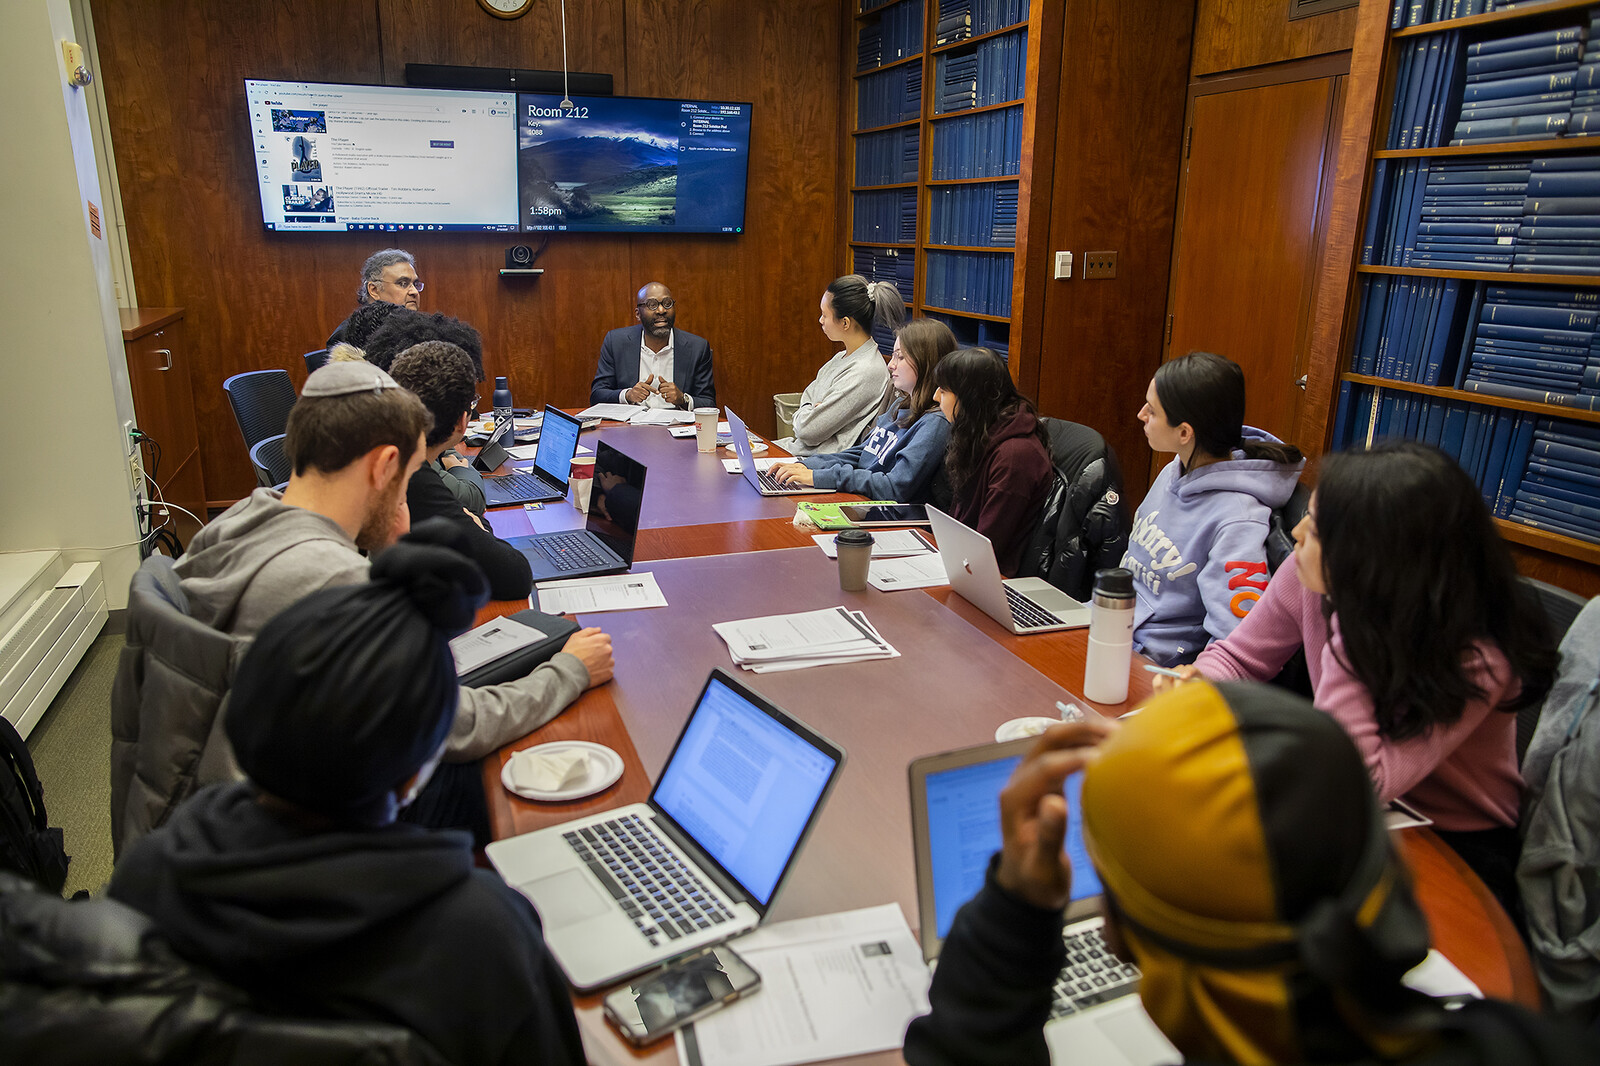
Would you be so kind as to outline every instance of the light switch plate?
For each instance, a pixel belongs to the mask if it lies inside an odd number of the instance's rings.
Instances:
[[[1069,251],[1057,251],[1055,255],[1054,279],[1059,280],[1067,280],[1071,278],[1072,274],[1073,253]]]

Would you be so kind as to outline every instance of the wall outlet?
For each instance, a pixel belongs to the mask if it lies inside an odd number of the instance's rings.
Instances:
[[[1055,255],[1054,280],[1070,280],[1072,275],[1073,253],[1069,251],[1057,251]]]
[[[139,443],[136,425],[131,419],[123,423],[125,453],[132,487],[136,516],[142,529],[146,514],[147,498],[145,480],[145,474],[142,463],[142,450]]]
[[[1107,279],[1116,277],[1117,252],[1113,251],[1085,252],[1084,263],[1084,275],[1085,280],[1096,279]]]

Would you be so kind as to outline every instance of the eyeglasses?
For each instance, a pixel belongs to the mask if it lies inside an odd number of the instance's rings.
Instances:
[[[479,405],[480,401],[478,396],[474,394],[469,407],[469,417],[476,418],[479,412]]]
[[[650,299],[635,305],[639,308],[648,310],[654,312],[667,310],[671,310],[675,305],[675,301],[674,298]]]
[[[407,277],[403,277],[394,280],[390,283],[404,290],[414,290],[419,293],[424,290],[425,284],[421,281],[414,278]]]

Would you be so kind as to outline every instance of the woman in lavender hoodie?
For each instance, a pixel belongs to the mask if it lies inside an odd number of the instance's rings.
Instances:
[[[1230,633],[1265,590],[1269,577],[1265,549],[1271,511],[1288,501],[1305,463],[1298,449],[1243,423],[1246,385],[1240,366],[1217,354],[1194,352],[1162,364],[1151,381],[1139,417],[1153,451],[1175,453],[1140,504],[1122,564],[1135,576],[1134,648],[1164,666],[1191,662],[1206,644]]]
[[[1395,441],[1326,458],[1308,515],[1295,529],[1296,553],[1275,572],[1263,598],[1228,638],[1209,646],[1183,674],[1216,680],[1273,679],[1296,650],[1304,648],[1316,706],[1341,722],[1362,753],[1381,801],[1402,797],[1424,815],[1515,914],[1515,866],[1520,845],[1516,829],[1522,788],[1515,749],[1516,711],[1544,700],[1559,660],[1542,609],[1517,581],[1515,569],[1475,483],[1448,455],[1425,444]]]

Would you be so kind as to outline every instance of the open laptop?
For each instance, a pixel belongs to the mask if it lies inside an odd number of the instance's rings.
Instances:
[[[1065,850],[1072,866],[1072,894],[1063,935],[1068,950],[1067,963],[1056,980],[1050,1020],[1043,1030],[1054,1062],[1140,1066],[1179,1062],[1181,1056],[1145,1013],[1138,995],[1139,971],[1114,957],[1104,945],[1101,886],[1083,843],[1079,797],[1081,772],[1066,779],[1068,822]],[[990,856],[1002,846],[999,793],[1034,740],[1029,738],[919,758],[911,763],[909,774],[921,944],[929,966],[935,965],[957,910],[981,889]]]
[[[482,485],[487,506],[504,506],[532,502],[547,502],[565,498],[571,466],[577,448],[580,425],[578,419],[547,405],[543,418],[533,469],[499,476],[490,475],[509,457],[504,444],[511,433],[512,420],[503,421],[480,451],[474,463],[483,472]]]
[[[534,581],[593,576],[626,571],[631,568],[642,508],[646,467],[601,441],[596,442],[595,480],[589,499],[585,529],[554,532],[507,538],[507,542],[529,559]]]
[[[1089,626],[1090,609],[1041,578],[1002,579],[991,543],[988,538],[929,505],[927,512],[952,589],[1015,634],[1043,632]]]
[[[730,408],[725,408],[732,438],[732,445],[739,459],[742,476],[763,496],[785,496],[834,492],[838,490],[804,486],[782,486],[767,472],[757,470],[746,425]]]
[[[586,991],[614,983],[672,957],[747,932],[762,921],[824,803],[845,757],[842,749],[719,670],[712,671],[647,802],[614,809],[488,845],[486,855],[503,878],[531,900],[540,913],[545,942],[574,987]]]

